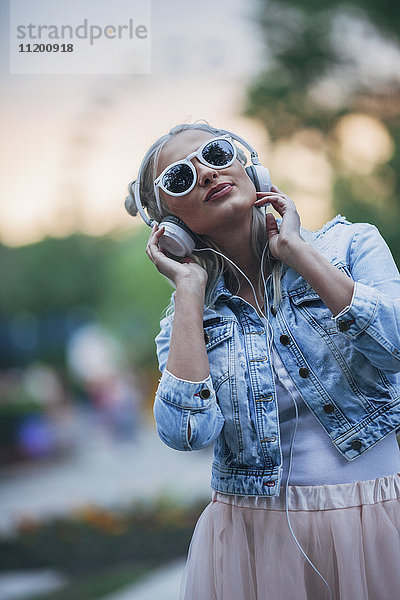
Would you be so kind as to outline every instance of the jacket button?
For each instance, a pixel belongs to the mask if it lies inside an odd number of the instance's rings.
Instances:
[[[207,399],[210,397],[211,393],[209,389],[208,388],[204,388],[200,390],[199,395],[201,399]]]
[[[305,367],[303,367],[299,369],[299,375],[303,378],[307,378],[309,375],[309,369]]]
[[[277,312],[274,306],[271,306],[271,312],[274,317],[276,316],[276,312]]]
[[[360,440],[356,439],[352,441],[351,444],[352,449],[358,451],[360,450],[362,446],[362,442]]]
[[[345,332],[349,330],[350,326],[349,322],[345,320],[341,320],[343,321],[339,321],[338,324],[339,329],[341,332]]]
[[[323,410],[328,414],[330,414],[334,412],[335,408],[333,404],[329,403],[323,406]]]
[[[288,335],[282,334],[280,337],[280,342],[284,345],[288,345],[290,343],[290,339]]]
[[[210,340],[210,337],[208,333],[206,332],[204,332],[204,340],[206,344],[208,344]]]

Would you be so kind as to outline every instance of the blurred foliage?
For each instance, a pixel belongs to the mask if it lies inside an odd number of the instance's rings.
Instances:
[[[29,600],[103,600],[105,596],[114,595],[119,590],[129,585],[130,586],[137,583],[150,569],[149,567],[138,565],[133,566],[128,563],[105,569],[100,572],[92,573],[85,575],[74,576],[72,581],[59,589],[33,596],[29,595]]]
[[[25,400],[23,395],[15,398],[7,398],[0,403],[0,449],[4,446],[13,443],[21,421],[24,417],[41,414],[41,407],[35,402],[31,400],[29,401]],[[0,465],[2,461],[1,451],[0,454]]]
[[[0,262],[4,280],[7,284],[0,287],[0,308],[3,315],[8,318],[18,312],[26,311],[38,316],[52,312],[68,311],[72,306],[81,304],[94,307],[99,304],[106,282],[105,278],[106,274],[105,265],[107,255],[112,251],[112,240],[75,235],[64,239],[49,238],[37,243],[14,248],[0,247]]]
[[[312,17],[317,13],[330,15],[333,12],[344,9],[351,11],[355,14],[365,14],[371,22],[384,33],[398,38],[400,30],[400,13],[398,3],[394,0],[383,0],[378,3],[374,0],[326,0],[322,3],[318,0],[300,0],[296,1],[290,0],[280,0],[279,5],[295,11],[299,7],[304,15],[308,18]],[[264,1],[263,4],[271,4]]]
[[[400,265],[400,242],[396,227],[400,217],[400,181],[398,171],[400,148],[400,75],[393,69],[385,74],[375,61],[375,51],[390,44],[394,57],[400,48],[400,10],[397,2],[386,0],[378,3],[371,0],[328,0],[324,2],[313,0],[258,0],[258,8],[255,19],[261,31],[266,50],[266,67],[253,81],[248,91],[246,114],[259,120],[267,129],[274,143],[284,139],[290,140],[300,130],[318,130],[323,140],[324,149],[333,168],[332,194],[334,211],[345,215],[349,220],[371,222],[378,226],[390,246],[395,257]],[[393,152],[386,162],[378,165],[366,176],[361,169],[352,169],[343,163],[336,128],[343,116],[352,114],[367,115],[382,124],[392,140]],[[358,49],[354,45],[354,39],[358,39]]]
[[[0,538],[0,562],[2,570],[25,569],[52,567],[71,575],[86,575],[125,564],[141,568],[153,567],[182,556],[186,555],[195,524],[206,502],[199,502],[189,507],[182,506],[161,499],[151,507],[136,503],[130,508],[122,510],[110,510],[91,505],[76,511],[72,514],[47,520],[43,522],[27,516],[19,522],[18,536],[11,538]]]
[[[39,339],[37,348],[32,344],[32,353],[36,359],[58,364],[64,360],[64,346],[69,335],[82,323],[93,320],[99,320],[115,334],[126,346],[128,358],[138,366],[155,365],[154,338],[159,329],[159,322],[164,308],[168,304],[172,289],[149,261],[144,251],[148,235],[148,228],[140,227],[134,234],[96,238],[77,234],[64,239],[48,238],[38,243],[12,248],[0,245],[0,265],[3,284],[0,288],[0,324],[11,324],[13,336],[30,328]],[[6,346],[6,333],[1,329],[4,339],[0,338],[0,345]],[[1,356],[3,365],[10,366],[5,356]],[[26,363],[34,357],[26,352]]]
[[[357,24],[366,30],[367,26],[399,47],[400,39],[400,10],[394,2],[373,3],[368,0],[351,1],[329,0],[324,3],[299,0],[258,0],[257,23],[261,29],[270,63],[249,88],[247,113],[261,119],[274,139],[291,135],[301,127],[317,127],[325,132],[332,128],[332,122],[358,105],[365,94],[376,96],[382,102],[377,106],[369,103],[368,111],[376,113],[385,120],[398,122],[399,112],[394,104],[394,110],[384,111],[384,102],[391,104],[394,99],[398,109],[399,81],[387,81],[385,87],[376,88],[376,77],[368,77],[360,67],[355,56],[346,51],[346,45],[341,43],[340,28]],[[345,98],[340,105],[333,103],[331,97],[324,102],[312,95],[318,83],[328,77],[334,77],[339,88],[343,87]],[[374,56],[369,59],[373,65]]]

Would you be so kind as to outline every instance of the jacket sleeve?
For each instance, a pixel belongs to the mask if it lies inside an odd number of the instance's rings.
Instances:
[[[350,244],[348,257],[351,276],[355,282],[354,291],[350,305],[333,318],[336,323],[337,330],[352,341],[357,349],[376,367],[386,372],[400,372],[400,276],[392,255],[386,243],[375,226],[367,224],[357,224],[356,229]]]
[[[210,374],[205,380],[198,382],[187,381],[177,378],[166,370],[172,324],[172,318],[168,317],[161,320],[161,330],[156,339],[157,354],[159,363],[159,368],[162,375],[156,393],[154,407],[154,413],[158,434],[162,441],[168,446],[178,450],[195,450],[203,448],[212,443],[218,436],[224,424],[224,418],[218,405]],[[189,422],[191,431],[190,440],[188,436],[188,428]]]

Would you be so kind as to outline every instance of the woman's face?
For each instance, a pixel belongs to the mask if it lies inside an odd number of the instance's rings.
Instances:
[[[182,219],[191,230],[198,234],[208,235],[212,239],[217,240],[221,238],[222,229],[232,231],[237,227],[243,227],[246,220],[251,220],[252,208],[256,199],[256,192],[255,187],[246,172],[242,164],[237,160],[229,167],[222,169],[215,169],[202,163],[195,157],[192,161],[197,173],[197,181],[193,189],[186,195],[177,197],[171,196],[160,190],[160,194],[171,213]],[[169,165],[184,158],[196,150],[205,142],[216,136],[201,130],[186,130],[177,135],[163,148],[158,161],[157,176]],[[220,186],[214,191],[215,186]]]

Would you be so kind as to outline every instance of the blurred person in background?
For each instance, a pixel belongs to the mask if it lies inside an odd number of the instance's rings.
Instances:
[[[134,440],[141,419],[142,401],[142,394],[139,383],[132,368],[128,370],[124,363],[122,347],[114,336],[100,325],[92,322],[80,328],[71,336],[67,349],[68,366],[74,376],[82,385],[88,397],[96,421],[109,438],[116,442]]]

